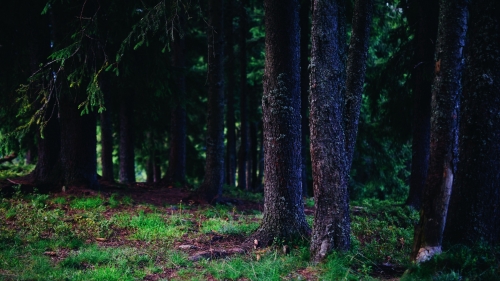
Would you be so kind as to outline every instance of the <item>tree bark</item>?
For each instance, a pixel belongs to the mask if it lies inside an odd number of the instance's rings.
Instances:
[[[185,39],[180,32],[183,32],[185,27],[185,20],[184,9],[180,9],[177,14],[178,18],[178,29],[173,32],[174,36],[172,44],[172,64],[174,69],[175,81],[174,87],[176,92],[174,100],[175,104],[171,114],[171,122],[169,166],[167,176],[170,184],[178,184],[182,187],[185,183],[186,167],[186,120],[187,116],[185,106],[186,87],[185,82]]]
[[[60,183],[61,171],[60,159],[61,139],[60,125],[58,116],[59,110],[55,100],[55,92],[49,96],[47,103],[47,108],[45,114],[45,119],[47,123],[43,131],[39,136],[38,145],[38,160],[35,168],[31,174],[34,181],[41,189],[49,188],[52,185]]]
[[[467,24],[467,0],[451,2],[443,0],[440,3],[439,29],[437,38],[435,75],[432,91],[430,149],[429,167],[425,187],[420,222],[415,231],[413,250],[413,258],[418,262],[422,262],[441,252],[442,239],[455,170],[454,165],[455,153],[455,137],[457,129],[458,106],[462,65],[462,50],[465,43]]]
[[[301,149],[302,161],[302,193],[306,198],[309,194],[308,187],[308,167],[310,155],[308,137],[309,139],[309,112],[308,108],[309,102],[309,56],[310,52],[309,48],[310,40],[310,12],[311,0],[301,0],[300,9],[299,13],[300,17],[301,38],[300,45],[300,49],[301,85],[301,107],[302,145]]]
[[[313,4],[312,17],[312,32],[311,71],[310,82],[311,86],[310,101],[310,140],[315,206],[314,223],[311,244],[311,259],[316,262],[323,260],[333,249],[345,251],[350,248],[350,224],[347,183],[347,159],[344,145],[346,141],[343,129],[343,122],[342,109],[344,102],[342,95],[345,90],[345,40],[346,34],[344,1],[328,1],[314,0]]]
[[[459,124],[459,158],[453,192],[451,196],[449,211],[449,216],[445,232],[445,241],[452,243],[472,244],[480,241],[498,245],[500,241],[500,146],[498,139],[500,132],[500,98],[499,94],[500,84],[500,20],[498,16],[500,12],[500,2],[493,0],[480,0],[470,6],[470,14],[468,40],[465,52],[465,60],[466,66],[464,74],[463,96],[461,100]]]
[[[353,20],[353,29],[350,43],[347,66],[347,80],[345,74],[345,4],[343,0],[330,2],[322,1],[313,1],[311,75],[310,82],[311,86],[310,109],[311,153],[313,176],[314,196],[316,204],[314,223],[311,245],[311,259],[316,262],[322,261],[333,249],[347,251],[350,246],[350,227],[348,185],[348,177],[355,144],[364,79],[371,21],[372,5],[372,0],[357,0],[355,6]]]
[[[101,148],[102,181],[103,180],[114,182],[113,160],[112,158],[113,148],[113,143],[111,113],[111,103],[110,101],[111,97],[109,83],[108,79],[110,78],[105,73],[100,82],[100,86],[104,96],[104,107],[107,109],[100,114],[101,143],[102,150]]]
[[[133,127],[133,109],[132,105],[133,103],[131,95],[127,94],[121,101],[120,106],[120,130],[119,163],[119,174],[120,182],[126,184],[135,183],[135,161]]]
[[[240,4],[240,36],[239,40],[240,54],[239,58],[240,64],[240,129],[241,137],[238,161],[238,187],[242,189],[249,189],[249,184],[248,179],[250,167],[249,166],[249,138],[248,103],[247,78],[247,57],[246,50],[247,20],[246,8],[247,2],[246,0],[242,0]]]
[[[224,92],[223,61],[223,1],[209,0],[209,16],[208,39],[208,81],[209,85],[208,96],[207,129],[207,142],[205,173],[204,179],[200,189],[201,194],[208,202],[213,203],[220,200],[224,179],[224,117],[223,113],[224,107]]]
[[[412,159],[409,194],[405,204],[415,209],[420,209],[423,192],[427,175],[429,157],[431,101],[431,88],[434,75],[434,55],[438,24],[439,2],[432,0],[419,1],[415,0],[410,3],[412,9],[417,12],[418,16],[414,22],[410,21],[410,25],[416,25],[415,40],[414,68],[412,73],[413,105],[412,130]]]
[[[227,131],[226,138],[227,142],[226,151],[226,174],[225,179],[227,184],[231,186],[235,186],[236,180],[236,139],[235,116],[235,107],[234,109],[235,99],[234,93],[235,91],[235,77],[234,73],[235,69],[235,58],[233,44],[234,46],[233,25],[233,21],[234,15],[232,10],[234,9],[234,0],[228,0],[226,7],[226,26],[225,24],[226,32],[226,48],[227,60],[226,65],[227,89],[226,126]]]
[[[61,149],[60,153],[63,175],[63,184],[70,186],[75,186],[84,185],[91,188],[98,187],[96,168],[97,168],[96,142],[96,115],[92,112],[81,115],[78,105],[84,100],[85,96],[81,89],[74,90],[66,89],[67,92],[61,93],[59,98],[60,102],[60,107]]]
[[[300,52],[298,8],[298,0],[289,1],[281,0],[264,0],[264,6],[265,10],[266,46],[265,70],[263,79],[264,93],[262,101],[263,119],[264,165],[265,172],[264,195],[264,216],[261,224],[252,237],[257,240],[260,246],[266,246],[276,241],[290,241],[297,238],[307,239],[310,229],[305,219],[302,197],[301,180],[301,136],[300,113]]]

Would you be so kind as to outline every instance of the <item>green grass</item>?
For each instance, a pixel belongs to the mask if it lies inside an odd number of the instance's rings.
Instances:
[[[500,273],[500,247],[492,247],[482,243],[479,243],[471,247],[461,245],[456,245],[445,251],[440,255],[433,257],[431,260],[419,265],[412,265],[402,279],[403,281],[414,280],[498,280]]]
[[[102,208],[104,203],[104,200],[99,196],[95,196],[97,197],[91,197],[77,198],[73,199],[70,203],[70,206],[75,209],[80,209],[85,210]]]
[[[258,226],[263,214],[257,211],[241,213],[234,207],[225,205],[209,206],[187,206],[181,203],[174,208],[170,206],[160,207],[144,204],[130,204],[132,199],[115,194],[107,198],[103,195],[81,198],[55,197],[36,193],[25,195],[16,192],[13,197],[0,199],[0,280],[141,280],[150,274],[160,274],[169,280],[205,280],[212,278],[219,280],[302,280],[307,277],[322,280],[380,280],[373,276],[373,270],[390,258],[390,263],[408,270],[402,280],[493,280],[500,275],[499,258],[500,249],[481,244],[471,248],[456,245],[423,265],[412,265],[408,260],[411,248],[414,224],[419,220],[417,212],[389,201],[367,200],[352,203],[352,246],[350,252],[330,254],[324,263],[314,265],[309,262],[309,246],[306,241],[296,245],[290,244],[292,253],[285,255],[278,246],[214,260],[189,261],[189,251],[177,249],[176,244],[200,244],[217,248],[219,242],[210,242],[213,235],[222,234],[225,240],[251,234]],[[96,244],[97,238],[104,238],[108,241],[120,241],[119,246]],[[307,206],[313,206],[313,200],[305,200]],[[57,259],[47,253],[56,252]],[[312,216],[307,216],[308,222],[312,222]]]
[[[129,214],[116,214],[113,220],[119,227],[132,229],[133,231],[131,238],[144,241],[163,240],[168,240],[174,238],[178,238],[184,235],[192,224],[190,221],[184,218],[185,216],[178,215],[166,216],[159,213],[144,213],[144,211],[140,211],[138,215],[133,216]]]

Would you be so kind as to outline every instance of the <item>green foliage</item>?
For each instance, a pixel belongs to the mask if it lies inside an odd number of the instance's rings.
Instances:
[[[73,199],[70,203],[70,206],[75,209],[81,209],[85,210],[96,209],[103,209],[104,200],[99,196],[95,196],[97,197],[89,197],[77,198]]]
[[[19,163],[13,164],[7,163],[3,163],[1,164],[0,165],[0,181],[4,180],[8,178],[14,178],[24,176],[28,174],[33,170],[35,166],[33,165],[24,165]]]
[[[434,256],[431,260],[421,264],[415,264],[410,267],[401,280],[479,280],[497,280],[500,275],[500,267],[498,267],[500,260],[500,248],[488,245],[484,243],[480,243],[471,247],[460,245],[453,246],[439,255]]]
[[[133,231],[131,238],[145,241],[162,240],[168,240],[174,238],[178,238],[185,234],[192,223],[186,219],[189,216],[177,215],[168,216],[168,218],[158,213],[146,213],[141,210],[137,216],[131,216],[128,214],[118,214],[114,219],[119,227],[127,228],[131,228]]]
[[[350,184],[350,197],[355,200],[370,198],[401,200],[407,195],[411,160],[411,98],[410,73],[413,68],[412,61],[413,51],[411,42],[413,35],[402,7],[406,5],[404,1],[395,0],[393,1],[375,1],[373,21],[367,63],[367,69],[358,130],[358,136],[352,166]]]

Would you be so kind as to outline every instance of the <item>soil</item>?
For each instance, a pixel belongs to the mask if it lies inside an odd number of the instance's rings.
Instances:
[[[147,205],[141,209],[148,213],[148,204],[169,212],[176,210],[181,205],[195,205],[199,207],[208,206],[207,202],[196,197],[189,186],[176,187],[153,183],[136,183],[128,185],[104,181],[100,181],[99,189],[90,189],[83,186],[74,186],[52,189],[51,194],[68,198],[92,196],[99,195],[107,199],[113,194],[131,197],[133,204],[129,206],[123,205],[117,208],[109,208],[103,215],[110,219],[116,212],[137,212],[137,205]],[[179,249],[187,253],[191,261],[196,261],[202,258],[223,258],[231,255],[244,253],[253,255],[252,243],[246,242],[246,237],[239,235],[222,235],[218,233],[212,232],[207,234],[196,235],[194,239],[186,235],[174,243],[174,248]],[[95,243],[103,247],[114,247],[127,246],[140,249],[146,246],[153,246],[149,242],[126,239],[131,234],[125,229],[116,229],[112,237],[108,239],[97,238],[93,241],[87,239],[87,243]],[[0,181],[0,190],[2,195],[8,197],[15,192],[14,185],[20,185],[21,192],[28,193],[35,191],[35,187],[28,177],[17,178]],[[248,201],[234,198],[224,198],[221,202],[234,206],[238,213],[251,213],[256,210],[263,211],[263,202]],[[403,268],[389,266],[377,266],[372,276],[385,280],[396,280],[395,276],[401,276]],[[318,280],[317,271],[307,267],[292,273],[285,279]],[[177,278],[177,269],[168,268],[162,272],[146,276],[143,280],[153,280]],[[71,249],[61,249],[56,252],[46,252],[45,255],[49,256],[54,264],[66,258],[70,253]],[[313,208],[305,207],[306,214],[313,214]],[[193,212],[198,208],[187,208],[182,212]],[[216,280],[211,276],[204,276],[208,280]],[[64,208],[70,216],[72,210]],[[157,261],[161,263],[167,261]]]

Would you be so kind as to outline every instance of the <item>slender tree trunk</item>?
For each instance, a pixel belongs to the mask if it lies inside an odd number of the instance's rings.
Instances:
[[[236,182],[236,139],[235,116],[235,98],[234,94],[235,90],[235,58],[233,44],[234,46],[233,25],[233,20],[234,16],[233,12],[234,6],[234,0],[228,0],[226,7],[226,48],[227,60],[226,65],[227,89],[226,126],[227,131],[226,138],[227,142],[226,151],[226,185],[234,186]]]
[[[252,93],[251,101],[250,103],[250,107],[252,111],[250,123],[250,136],[249,134],[250,145],[249,149],[250,153],[249,158],[249,169],[248,178],[247,182],[249,183],[249,189],[256,190],[257,186],[258,176],[258,141],[257,136],[258,124],[256,120],[255,122],[256,116],[257,106],[254,106],[255,95],[256,94]]]
[[[224,92],[223,61],[223,1],[209,0],[209,16],[208,39],[208,81],[209,85],[208,96],[207,135],[207,144],[205,174],[203,182],[200,188],[201,195],[209,202],[214,203],[221,198],[224,179],[224,117],[223,113],[224,107]]]
[[[353,28],[348,55],[347,68],[347,79],[344,73],[345,61],[345,19],[343,15],[345,11],[345,4],[343,0],[331,2],[314,1],[312,25],[311,90],[310,120],[311,138],[311,152],[313,175],[314,194],[316,205],[313,233],[311,243],[311,258],[316,262],[322,261],[333,248],[343,251],[349,250],[350,244],[350,220],[349,213],[348,180],[356,139],[360,107],[366,67],[366,61],[371,23],[372,5],[372,0],[358,0],[355,4],[353,20]]]
[[[459,128],[459,158],[453,192],[451,196],[448,220],[445,232],[445,240],[454,243],[472,244],[481,241],[500,245],[500,144],[499,140],[500,132],[500,97],[499,93],[500,85],[500,20],[498,16],[500,12],[500,3],[495,0],[477,0],[470,7],[469,30],[465,52],[465,63],[464,82],[460,109]]]
[[[442,237],[444,229],[455,169],[454,166],[455,138],[457,127],[458,108],[462,62],[462,50],[464,45],[467,26],[467,0],[451,2],[442,0],[440,6],[439,26],[436,50],[436,62],[435,75],[432,92],[431,117],[430,154],[429,166],[422,205],[420,222],[416,229],[413,250],[413,257],[418,262],[422,262],[441,252]]]
[[[238,161],[238,187],[242,189],[248,189],[249,185],[248,179],[249,169],[249,138],[248,103],[247,76],[247,57],[246,50],[247,20],[246,8],[247,2],[246,0],[242,0],[240,6],[240,41],[239,39],[240,54],[240,125],[241,138]]]
[[[120,182],[126,184],[135,183],[135,155],[134,151],[133,122],[133,109],[132,105],[133,103],[132,98],[129,94],[122,99],[120,105],[120,135],[119,158],[119,168],[120,166],[119,174]]]
[[[110,78],[106,75],[101,78],[100,85],[102,91],[104,96],[104,107],[107,109],[100,114],[101,143],[102,148],[101,153],[102,179],[108,181],[114,181],[113,161],[112,157],[113,149],[112,124],[111,117],[110,88],[108,79]]]
[[[160,182],[162,177],[161,171],[160,160],[159,155],[158,157],[159,152],[155,150],[154,156],[153,169],[153,181],[156,183]]]
[[[309,196],[308,185],[308,172],[309,157],[310,155],[308,137],[309,139],[309,112],[308,108],[309,102],[309,58],[310,50],[309,52],[310,36],[310,12],[311,0],[301,0],[300,12],[301,42],[300,60],[301,72],[301,107],[302,145],[301,149],[302,159],[302,190],[303,196]]]
[[[175,91],[176,89],[175,101],[176,105],[172,111],[171,118],[171,129],[169,165],[167,177],[170,184],[180,184],[182,187],[185,183],[186,167],[186,119],[187,117],[184,98],[186,96],[185,73],[185,57],[184,53],[185,45],[185,38],[179,33],[184,31],[185,25],[185,18],[184,11],[182,8],[178,13],[178,30],[173,32],[174,36],[172,44],[172,64],[175,71]]]
[[[277,239],[279,241],[290,241],[296,238],[308,239],[310,229],[305,219],[302,197],[301,182],[301,136],[300,113],[300,52],[298,6],[298,0],[287,1],[283,0],[265,0],[266,51],[265,70],[263,79],[264,91],[262,102],[263,117],[265,182],[264,187],[264,215],[261,225],[252,237],[257,240],[260,246],[267,246]]]
[[[434,75],[434,55],[438,24],[439,2],[432,0],[415,0],[410,3],[411,7],[417,11],[418,16],[415,22],[410,24],[416,25],[415,42],[414,68],[412,73],[413,103],[412,134],[412,159],[409,194],[405,204],[415,209],[420,209],[423,192],[427,175],[429,157],[431,101],[431,88]]]

